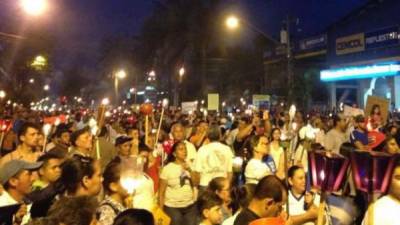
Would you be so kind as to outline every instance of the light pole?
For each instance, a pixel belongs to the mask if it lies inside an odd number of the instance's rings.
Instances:
[[[120,80],[124,79],[127,75],[125,71],[122,69],[118,71],[114,74],[113,78],[114,76],[114,84],[115,94],[116,102],[118,105],[119,99],[119,80]]]
[[[185,68],[183,67],[181,67],[178,71],[178,82],[175,86],[174,101],[174,105],[177,106],[178,106],[180,101],[181,101],[182,93],[182,83],[185,72]]]

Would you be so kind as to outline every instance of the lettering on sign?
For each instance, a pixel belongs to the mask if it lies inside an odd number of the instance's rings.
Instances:
[[[358,33],[360,34],[356,34],[336,39],[336,53],[337,55],[341,55],[358,52],[363,51],[365,50],[364,33]]]

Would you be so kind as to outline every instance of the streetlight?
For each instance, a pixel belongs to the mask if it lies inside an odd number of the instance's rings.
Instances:
[[[44,91],[48,91],[50,89],[49,85],[44,85],[43,88]]]
[[[234,29],[238,28],[239,24],[239,20],[236,16],[232,15],[230,16],[226,19],[225,23],[228,28],[233,30]]]
[[[42,14],[46,11],[48,7],[48,3],[47,0],[20,0],[21,6],[26,13],[33,16],[38,16]]]
[[[29,78],[29,83],[33,84],[35,81],[32,77],[30,80]]]
[[[120,79],[124,79],[126,76],[127,75],[125,71],[123,70],[121,70],[116,73],[116,77]]]
[[[238,23],[244,24],[255,32],[262,35],[262,36],[273,43],[278,46],[278,45],[285,44],[286,49],[287,67],[287,77],[288,99],[291,101],[293,97],[292,89],[293,83],[293,66],[292,59],[293,61],[292,52],[292,48],[290,40],[290,20],[289,16],[287,17],[286,22],[286,41],[282,40],[281,39],[281,43],[273,38],[262,30],[248,21],[241,19],[239,21],[238,17],[232,15],[227,17],[225,21],[225,26],[226,24],[227,28],[233,30],[238,28],[240,24]],[[263,85],[264,86],[265,84],[265,80]]]
[[[182,79],[185,73],[185,71],[184,67],[181,67],[179,70],[179,77],[181,83],[182,81]]]
[[[4,99],[6,96],[6,92],[4,90],[0,90],[0,99]]]
[[[126,78],[127,74],[125,71],[125,70],[122,69],[118,71],[114,74],[113,78],[114,76],[114,85],[116,101],[118,104],[119,94],[118,88],[119,86],[119,79],[121,79],[121,80],[125,78]]]

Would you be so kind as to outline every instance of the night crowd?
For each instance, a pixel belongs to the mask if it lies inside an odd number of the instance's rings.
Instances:
[[[308,152],[318,148],[328,152],[345,155],[349,151],[375,151],[395,155],[400,153],[399,143],[400,139],[399,121],[395,113],[389,112],[387,118],[382,117],[379,106],[374,106],[369,115],[345,115],[341,112],[322,112],[315,110],[308,112],[295,111],[287,106],[276,105],[269,110],[244,110],[231,113],[208,112],[204,109],[185,113],[178,109],[169,109],[162,112],[158,107],[146,116],[138,110],[117,108],[106,110],[103,123],[99,123],[98,111],[81,108],[70,111],[46,112],[32,110],[18,106],[4,111],[1,119],[0,196],[0,224],[61,225],[191,225],[304,224],[308,225],[317,224],[319,210],[323,210],[322,224],[358,224],[395,225],[400,224],[400,160],[395,166],[390,177],[388,190],[375,202],[373,210],[368,208],[366,196],[355,188],[352,176],[348,176],[338,192],[328,193],[326,206],[320,207],[321,192],[311,185]]]

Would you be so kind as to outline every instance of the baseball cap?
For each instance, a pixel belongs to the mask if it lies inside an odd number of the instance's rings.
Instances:
[[[134,138],[127,136],[121,136],[117,138],[116,138],[115,142],[115,146],[117,146],[123,144],[132,140]]]
[[[36,170],[40,168],[42,166],[43,162],[38,162],[32,163],[22,160],[11,160],[3,165],[0,169],[0,181],[3,185],[11,178],[23,170]]]

